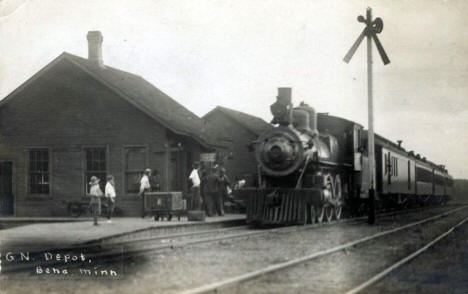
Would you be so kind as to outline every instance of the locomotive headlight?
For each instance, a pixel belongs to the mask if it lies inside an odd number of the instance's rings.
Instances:
[[[298,170],[304,159],[304,147],[302,146],[302,142],[297,134],[287,127],[278,127],[267,131],[260,136],[255,151],[257,161],[265,174],[272,176],[282,176],[290,174]]]
[[[287,160],[292,157],[293,157],[293,152],[294,154],[293,148],[289,142],[288,141],[281,138],[275,138],[265,146],[265,152],[267,156],[269,161],[278,163]]]
[[[280,146],[276,145],[272,146],[269,153],[270,158],[271,158],[275,161],[280,161],[283,156],[283,152]]]

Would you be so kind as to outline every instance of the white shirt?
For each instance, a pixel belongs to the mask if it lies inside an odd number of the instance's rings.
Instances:
[[[107,182],[105,188],[105,196],[108,197],[114,198],[116,197],[116,193],[115,188],[111,183]]]
[[[150,188],[150,184],[148,176],[146,174],[144,175],[143,176],[140,181],[140,192],[142,192],[146,190],[149,190]]]
[[[193,169],[189,177],[190,181],[191,180],[194,187],[199,187],[200,185],[200,178],[198,172],[198,170],[197,169]]]
[[[101,190],[99,185],[97,184],[93,185],[92,185],[90,189],[90,193],[92,196],[96,196],[99,197],[103,195],[103,194]]]

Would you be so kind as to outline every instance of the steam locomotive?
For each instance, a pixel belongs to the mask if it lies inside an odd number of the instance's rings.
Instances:
[[[264,132],[254,143],[255,157],[259,168],[258,187],[243,190],[246,200],[247,222],[253,224],[301,224],[328,221],[341,218],[344,211],[355,214],[364,209],[368,199],[369,179],[367,144],[367,133],[360,124],[324,113],[319,113],[303,102],[297,107],[293,107],[291,96],[291,88],[279,88],[277,100],[271,107],[274,127]],[[448,200],[453,188],[453,180],[443,165],[434,164],[412,151],[408,152],[401,145],[401,141],[396,144],[376,134],[375,144],[376,171],[375,175],[376,191],[375,196],[380,208],[400,207],[411,204],[425,204],[432,201],[444,203]]]

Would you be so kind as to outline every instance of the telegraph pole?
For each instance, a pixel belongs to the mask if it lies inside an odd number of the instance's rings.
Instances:
[[[366,11],[366,18],[359,16],[358,21],[366,24],[366,26],[344,58],[345,63],[350,63],[349,62],[365,36],[367,39],[367,64],[368,86],[368,143],[369,177],[368,181],[369,185],[368,196],[368,222],[372,225],[375,221],[375,153],[374,130],[374,118],[373,95],[373,81],[372,40],[373,38],[384,65],[391,63],[390,62],[377,36],[383,29],[383,22],[381,18],[372,19],[372,10],[369,6]]]
[[[367,37],[367,64],[368,86],[368,138],[369,172],[369,192],[368,199],[369,201],[368,206],[369,210],[368,215],[368,222],[371,224],[375,223],[375,154],[374,131],[374,118],[373,95],[373,77],[372,44],[372,36],[368,32]],[[372,22],[372,11],[370,7],[366,11],[366,18],[368,22]]]

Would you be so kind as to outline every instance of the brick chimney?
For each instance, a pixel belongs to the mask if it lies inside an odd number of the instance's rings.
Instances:
[[[103,67],[102,48],[103,37],[100,31],[89,31],[87,35],[88,45],[88,60],[92,62],[101,67]]]

